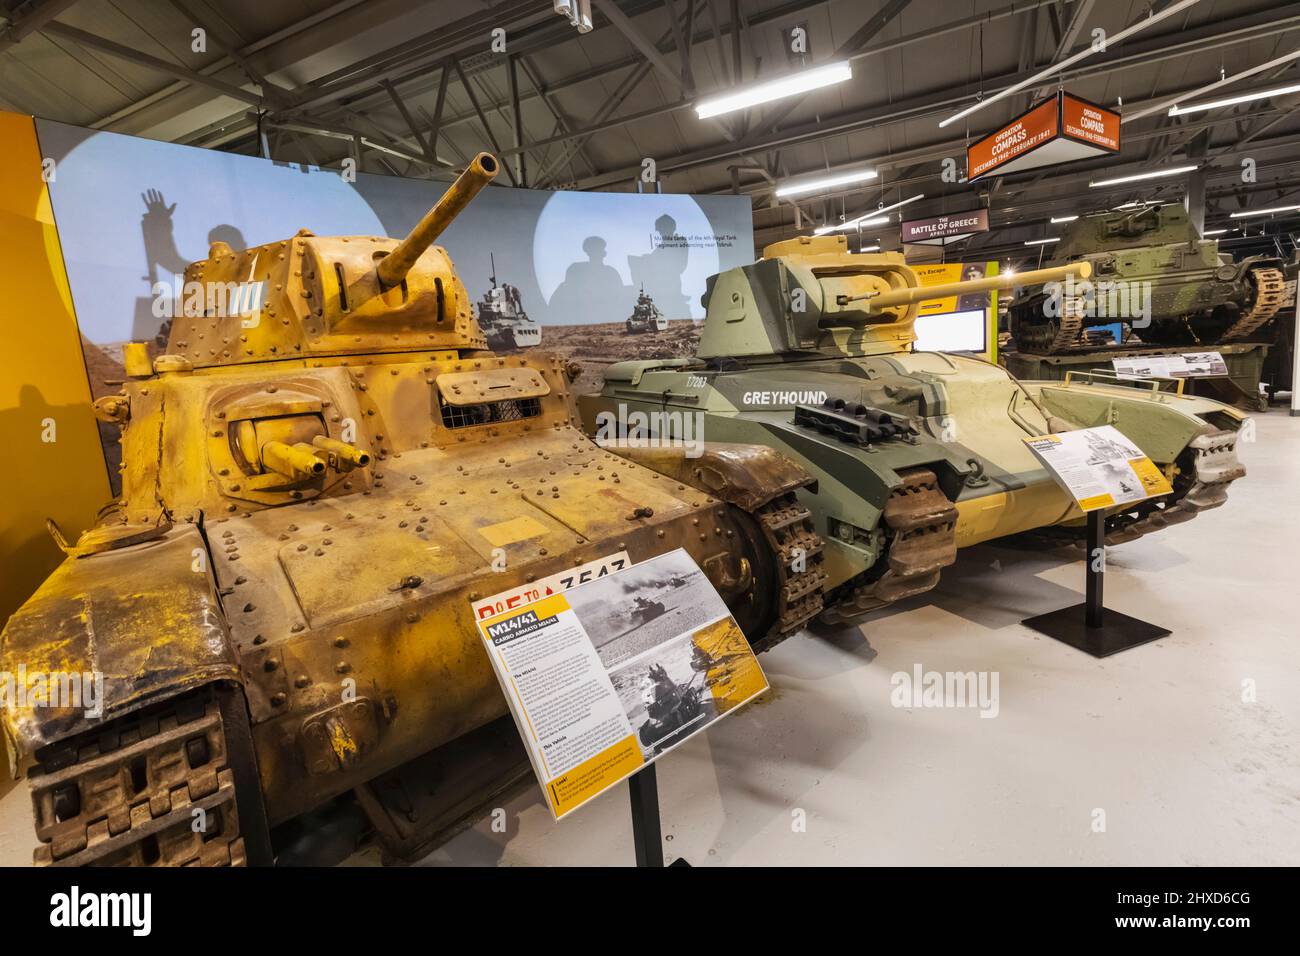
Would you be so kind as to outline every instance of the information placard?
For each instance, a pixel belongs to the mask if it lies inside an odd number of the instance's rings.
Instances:
[[[1142,451],[1113,426],[1107,425],[1024,439],[1029,448],[1085,512],[1131,503],[1170,493],[1172,488],[1163,473]]]
[[[1215,377],[1228,375],[1227,365],[1220,352],[1215,351],[1166,355],[1144,356],[1117,356],[1112,359],[1112,366],[1118,377],[1127,379]]]
[[[769,685],[747,640],[714,588],[686,551],[680,549],[478,620],[479,631],[553,815],[557,820],[766,690]],[[480,602],[490,606],[507,603],[511,592]]]

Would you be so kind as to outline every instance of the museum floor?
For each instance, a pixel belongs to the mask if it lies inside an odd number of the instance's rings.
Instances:
[[[798,635],[761,659],[774,688],[764,699],[664,757],[658,766],[666,854],[698,865],[827,864],[1295,864],[1300,861],[1300,652],[1294,632],[1300,605],[1293,550],[1300,537],[1300,422],[1278,409],[1257,417],[1257,441],[1240,449],[1249,472],[1225,506],[1184,526],[1111,550],[1106,577],[1106,604],[1172,629],[1172,637],[1099,661],[1022,628],[1020,619],[1080,600],[1083,564],[1069,552],[986,546],[964,552],[934,593],[836,635]],[[507,833],[496,833],[486,819],[426,858],[429,865],[623,865],[633,859],[625,785],[556,825],[533,788],[506,805]],[[891,678],[918,665],[926,672],[987,672],[998,674],[998,711],[991,720],[968,708],[897,708],[891,705]],[[0,796],[0,866],[28,863],[32,841],[25,785]],[[357,866],[379,863],[379,851],[366,848],[348,860]],[[1243,703],[1243,682],[1253,682],[1255,701]]]

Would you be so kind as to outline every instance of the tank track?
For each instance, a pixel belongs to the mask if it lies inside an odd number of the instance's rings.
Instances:
[[[1082,350],[1097,350],[1084,340],[1084,316],[1085,300],[1081,297],[1062,299],[1061,314],[1057,322],[1018,326],[1015,335],[1017,345],[1021,350],[1035,354],[1054,354]],[[1282,271],[1272,268],[1251,269],[1250,275],[1256,290],[1254,302],[1249,310],[1244,311],[1231,326],[1212,342],[1199,343],[1200,347],[1221,343],[1241,341],[1267,323],[1286,302],[1286,282]],[[1189,343],[1188,348],[1198,347]],[[1161,343],[1152,341],[1153,346]]]
[[[1274,268],[1252,269],[1250,274],[1256,289],[1256,296],[1251,308],[1240,315],[1236,322],[1226,330],[1220,338],[1220,342],[1240,341],[1269,321],[1286,302],[1286,281],[1282,271]]]
[[[1022,350],[1036,354],[1054,354],[1087,347],[1083,340],[1085,301],[1082,296],[1062,297],[1059,317],[1056,322],[1044,322],[1040,324],[1018,325],[1015,334],[1017,345]],[[1027,310],[1031,303],[1026,303]]]
[[[1121,514],[1107,518],[1107,545],[1125,543],[1166,527],[1188,521],[1203,511],[1218,507],[1226,501],[1228,484],[1246,474],[1236,454],[1237,433],[1229,431],[1217,430],[1200,434],[1190,442],[1180,459],[1180,475],[1173,494],[1151,503],[1151,507],[1139,515]]]
[[[777,579],[776,591],[777,595],[776,621],[767,637],[753,646],[756,651],[768,650],[785,638],[799,631],[823,611],[824,589],[828,576],[823,567],[823,541],[815,530],[810,511],[799,503],[793,491],[772,499],[753,513],[768,545],[776,559]],[[803,570],[793,570],[797,563]]]
[[[108,723],[101,729],[40,749],[29,777],[36,834],[41,842],[33,854],[37,866],[243,866],[247,862],[224,720],[216,694],[205,688]]]
[[[900,472],[903,482],[892,491],[883,511],[884,525],[895,533],[887,553],[887,569],[879,578],[868,583],[849,586],[819,617],[822,622],[831,625],[846,623],[873,610],[932,589],[939,581],[941,569],[955,562],[957,508],[943,493],[934,472],[928,469],[918,468]]]

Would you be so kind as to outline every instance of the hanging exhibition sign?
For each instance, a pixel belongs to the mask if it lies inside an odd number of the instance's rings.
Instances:
[[[1107,425],[1024,439],[1031,452],[1041,461],[1061,487],[1069,493],[1084,512],[1135,502],[1170,493],[1172,487],[1162,472],[1141,450],[1113,426]]]
[[[557,820],[765,691],[769,685],[747,640],[712,584],[684,549],[679,549],[615,572],[586,567],[555,578],[559,590],[522,605],[497,595],[480,603],[487,608],[515,604],[514,609],[478,620],[479,632],[553,815]],[[565,588],[562,580],[582,578],[585,569],[588,581]]]
[[[1036,105],[1010,123],[967,148],[967,181],[972,182],[991,174],[1002,174],[1120,152],[1120,117],[1118,113],[1059,90],[1053,97]]]
[[[923,219],[903,221],[901,225],[901,239],[904,244],[919,244],[944,245],[966,239],[975,234],[989,231],[988,209],[982,208]]]

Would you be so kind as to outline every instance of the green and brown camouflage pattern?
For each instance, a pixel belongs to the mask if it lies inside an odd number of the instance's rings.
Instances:
[[[1231,256],[1219,251],[1217,241],[1204,239],[1181,204],[1173,204],[1084,216],[1070,224],[1053,250],[1052,266],[1083,261],[1092,263],[1097,298],[1107,295],[1105,283],[1124,294],[1111,298],[1111,309],[1092,309],[1093,314],[1060,316],[1048,307],[1048,289],[1028,288],[1010,308],[1012,329],[1019,350],[1047,354],[1107,344],[1088,334],[1087,329],[1121,322],[1121,339],[1113,344],[1183,345],[1201,347],[1243,339],[1270,319],[1284,302],[1280,260],[1256,255],[1235,264]]]
[[[1219,402],[1109,382],[1019,382],[998,366],[975,356],[912,351],[917,304],[871,311],[868,299],[844,301],[868,288],[883,291],[916,287],[916,276],[898,254],[849,254],[840,236],[781,243],[766,250],[762,261],[713,276],[704,299],[706,317],[698,357],[624,362],[607,368],[601,393],[579,399],[585,430],[608,440],[608,425],[674,429],[691,420],[701,422],[704,440],[766,444],[796,460],[818,480],[797,494],[825,543],[831,621],[848,618],[882,603],[878,582],[898,564],[893,553],[902,538],[885,516],[909,492],[909,476],[929,474],[952,513],[941,519],[934,498],[914,521],[958,547],[1033,529],[1079,522],[1080,512],[1024,445],[1024,438],[1099,424],[1113,424],[1143,449],[1172,478],[1196,479],[1187,452],[1198,435],[1223,433],[1234,440],[1242,415]],[[860,406],[907,422],[908,432],[863,443],[843,440],[828,427],[843,422],[825,403],[838,400],[850,411]],[[1143,520],[1148,508],[1112,517],[1112,527]]]

